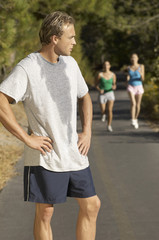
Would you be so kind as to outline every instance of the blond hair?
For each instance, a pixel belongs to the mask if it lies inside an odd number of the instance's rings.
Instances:
[[[63,33],[63,26],[66,24],[74,24],[74,19],[66,13],[64,12],[57,11],[52,13],[51,13],[46,16],[41,26],[41,28],[39,32],[40,41],[42,45],[48,45],[51,41],[51,36],[55,35],[59,37],[61,37]]]

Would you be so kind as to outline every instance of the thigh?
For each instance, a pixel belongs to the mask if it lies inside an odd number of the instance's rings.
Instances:
[[[96,195],[95,189],[91,172],[90,168],[88,166],[88,168],[78,171],[74,171],[70,172],[70,177],[68,191],[67,195],[68,197],[81,198],[86,198],[91,197],[95,195]]]
[[[114,105],[114,101],[113,100],[109,100],[111,101],[108,101],[107,106],[108,110],[111,111],[112,111]]]
[[[53,204],[48,204],[40,203],[36,203],[36,214],[47,212],[51,214],[52,216],[54,209]]]
[[[134,104],[136,103],[135,94],[132,92],[128,91],[128,92],[130,99],[131,103]]]
[[[137,105],[141,105],[141,102],[143,94],[137,94],[136,96],[135,94],[136,103]]]
[[[105,102],[104,104],[100,104],[101,109],[104,113],[106,106]]]

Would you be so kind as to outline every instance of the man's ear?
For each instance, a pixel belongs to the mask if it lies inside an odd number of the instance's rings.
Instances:
[[[59,38],[55,35],[54,34],[51,38],[52,43],[54,43],[56,45],[58,42]]]

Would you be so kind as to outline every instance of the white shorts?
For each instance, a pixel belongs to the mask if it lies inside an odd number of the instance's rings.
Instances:
[[[102,104],[106,104],[108,100],[109,101],[114,101],[115,100],[115,96],[113,91],[112,91],[102,94],[99,95],[99,102]]]

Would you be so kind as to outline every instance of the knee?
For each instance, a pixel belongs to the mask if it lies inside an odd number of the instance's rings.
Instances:
[[[90,201],[89,200],[86,206],[85,211],[86,215],[90,218],[96,218],[98,214],[101,204],[101,203],[100,199],[96,196],[93,200],[92,198]]]
[[[132,107],[136,108],[136,102],[134,101],[132,102],[131,103]]]
[[[94,211],[96,213],[98,213],[100,209],[101,205],[101,202],[99,198],[97,196],[96,198],[93,205]]]
[[[45,222],[50,222],[53,214],[53,209],[47,209],[49,208],[43,210],[45,211],[42,211],[41,216],[42,220]]]
[[[112,108],[109,108],[108,110],[108,114],[111,115],[112,113]]]
[[[36,207],[36,217],[43,222],[48,223],[50,223],[51,219],[53,215],[53,206],[47,206],[45,207],[40,205]]]

